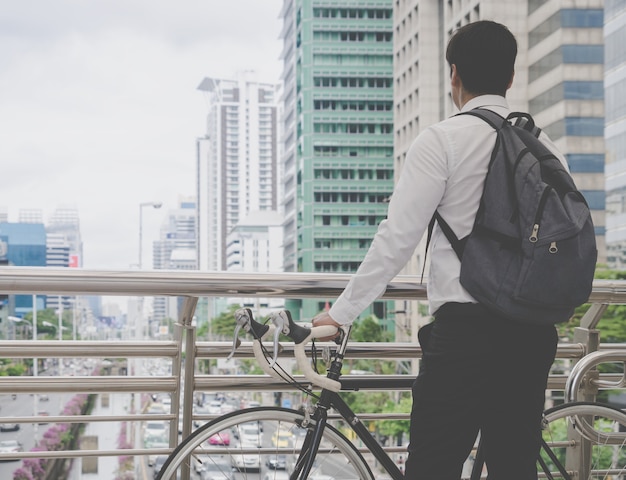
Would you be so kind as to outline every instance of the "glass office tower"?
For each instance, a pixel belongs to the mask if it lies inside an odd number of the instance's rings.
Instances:
[[[354,272],[362,261],[380,222],[386,215],[387,203],[393,188],[393,46],[392,1],[369,0],[332,2],[317,0],[285,0],[281,14],[283,21],[283,116],[285,223],[284,266],[286,271],[348,273]],[[308,319],[331,304],[333,299],[289,301],[288,306],[297,317]],[[386,309],[387,302],[376,302],[371,311],[380,319],[392,320],[393,314]]]

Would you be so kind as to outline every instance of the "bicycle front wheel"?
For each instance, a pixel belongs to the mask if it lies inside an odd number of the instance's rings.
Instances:
[[[248,472],[266,472],[269,479],[283,478],[285,470],[290,476],[307,431],[303,426],[304,414],[294,410],[270,407],[258,407],[230,413],[220,417],[197,429],[180,444],[170,455],[156,478],[160,480],[177,479],[176,474],[183,464],[187,464],[204,478],[230,480],[234,478],[233,472],[240,472],[235,478],[247,478]],[[324,431],[320,449],[316,456],[314,470],[311,475],[327,475],[332,478],[369,479],[374,479],[367,462],[351,442],[333,426],[327,425]]]
[[[626,415],[620,410],[609,406],[591,402],[572,402],[548,409],[544,414],[544,423],[543,438],[546,443],[541,453],[542,468],[552,474],[554,478],[599,479],[626,479]]]

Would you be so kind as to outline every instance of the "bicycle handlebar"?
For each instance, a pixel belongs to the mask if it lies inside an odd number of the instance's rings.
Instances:
[[[283,310],[275,313],[270,316],[273,325],[265,325],[254,320],[251,310],[246,307],[235,312],[236,327],[235,329],[233,347],[228,359],[232,358],[238,345],[238,334],[241,329],[253,335],[253,352],[258,363],[265,373],[277,379],[284,380],[282,376],[274,370],[280,347],[278,342],[280,334],[284,334],[294,341],[294,355],[298,364],[304,375],[310,382],[322,388],[336,392],[341,389],[341,383],[319,374],[313,370],[304,349],[307,343],[315,339],[335,336],[339,330],[335,327],[330,325],[314,327],[308,327],[294,323],[289,311]],[[262,342],[273,335],[273,358],[270,362],[263,351]]]

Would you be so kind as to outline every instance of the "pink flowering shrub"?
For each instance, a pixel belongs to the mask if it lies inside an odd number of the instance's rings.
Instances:
[[[72,448],[72,443],[79,434],[80,424],[61,423],[52,425],[43,435],[41,441],[30,451],[58,451]],[[13,475],[13,480],[45,480],[49,470],[55,462],[65,462],[67,459],[33,459],[29,458],[24,460],[21,468],[17,469]],[[90,396],[86,394],[80,394],[73,397],[65,406],[60,415],[80,415],[88,412],[94,403],[90,400]]]
[[[24,468],[18,468],[14,473],[13,479],[16,480],[34,480],[32,475],[31,475],[30,471]]]
[[[123,455],[118,457],[118,468],[115,480],[134,480],[134,460],[132,456],[128,455]],[[132,446],[127,437],[127,422],[123,422],[120,431],[118,438],[117,445],[119,449],[131,449]]]

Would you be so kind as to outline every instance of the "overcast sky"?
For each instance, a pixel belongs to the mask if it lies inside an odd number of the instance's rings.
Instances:
[[[143,209],[144,267],[151,266],[151,242],[158,237],[158,228],[168,208],[175,208],[179,195],[195,195],[195,139],[204,134],[207,104],[197,87],[205,76],[233,78],[239,70],[256,70],[260,81],[278,82],[280,74],[280,11],[283,0],[21,0],[1,3],[0,16],[0,208],[7,207],[10,221],[17,221],[20,208],[41,208],[45,221],[56,207],[69,205],[78,208],[84,247],[83,267],[99,269],[127,269],[138,262],[139,236],[139,203],[149,201],[164,202],[161,210]]]

